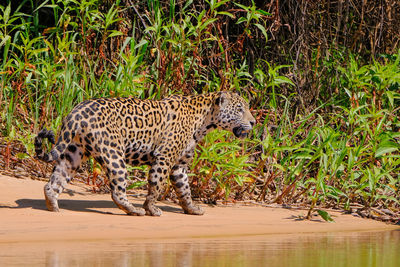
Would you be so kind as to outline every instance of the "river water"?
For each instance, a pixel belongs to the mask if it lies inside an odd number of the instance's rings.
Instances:
[[[147,240],[143,241],[133,240],[97,241],[70,241],[47,243],[0,243],[0,266],[147,266],[151,267],[172,266],[197,266],[201,267],[214,266],[227,266],[231,267],[240,266],[342,266],[356,267],[391,266],[400,266],[400,231],[385,231],[381,232],[361,232],[312,234],[255,236],[207,239],[169,240]]]

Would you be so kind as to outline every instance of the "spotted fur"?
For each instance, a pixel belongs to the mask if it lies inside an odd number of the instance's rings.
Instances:
[[[55,145],[49,153],[45,153],[42,148],[42,139],[47,138],[54,144],[54,134],[44,129],[40,131],[35,139],[35,148],[37,157],[47,162],[55,161],[55,166],[49,181],[44,188],[47,208],[51,211],[59,211],[57,198],[71,179],[74,172],[85,158],[91,156],[102,165],[109,179],[112,192],[112,198],[118,207],[130,215],[150,215],[157,216],[161,215],[161,210],[154,205],[161,191],[163,182],[169,177],[185,213],[200,215],[204,213],[200,207],[193,204],[187,175],[188,165],[192,159],[196,145],[207,133],[216,128],[230,130],[238,137],[244,137],[252,128],[255,121],[249,110],[248,104],[238,94],[227,92],[220,92],[194,96],[173,96],[160,101],[148,100],[141,100],[133,98],[103,98],[84,101],[76,106],[64,120]],[[126,195],[127,175],[126,164],[135,165],[141,165],[146,164],[151,166],[148,179],[148,193],[143,208],[135,208],[128,200]]]

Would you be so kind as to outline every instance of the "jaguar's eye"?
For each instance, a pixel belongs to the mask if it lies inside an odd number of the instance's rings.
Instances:
[[[244,110],[241,106],[238,110],[239,113],[244,113]]]

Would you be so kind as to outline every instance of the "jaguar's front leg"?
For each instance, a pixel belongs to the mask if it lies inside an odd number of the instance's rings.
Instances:
[[[187,172],[187,166],[177,165],[172,168],[172,172],[170,176],[170,180],[174,188],[179,199],[180,204],[186,214],[199,215],[204,215],[204,210],[200,207],[194,204],[191,197],[191,191],[189,185],[188,177]]]

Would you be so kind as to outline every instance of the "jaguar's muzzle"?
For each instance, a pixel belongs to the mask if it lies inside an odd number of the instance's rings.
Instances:
[[[251,129],[240,126],[233,128],[233,132],[236,137],[239,138],[245,138],[247,136]]]

